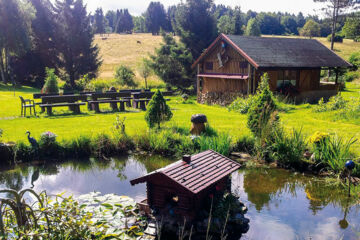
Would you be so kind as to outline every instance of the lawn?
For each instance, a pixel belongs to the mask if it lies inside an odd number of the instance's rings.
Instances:
[[[81,115],[72,115],[65,109],[55,108],[55,116],[49,117],[42,113],[39,117],[20,118],[20,101],[18,97],[20,95],[26,98],[31,98],[31,93],[36,91],[36,89],[26,88],[17,89],[14,97],[12,87],[6,87],[0,84],[0,128],[4,130],[4,140],[11,141],[26,140],[25,132],[29,129],[36,138],[44,131],[51,131],[57,134],[60,140],[73,138],[82,135],[93,135],[104,132],[110,132],[116,117],[117,113],[113,113],[107,108],[105,113],[97,114],[87,111],[87,107],[83,106]],[[250,133],[246,125],[246,115],[230,112],[224,107],[197,104],[193,99],[190,104],[184,104],[180,97],[172,97],[169,103],[174,114],[173,118],[168,124],[175,124],[179,126],[191,127],[190,119],[192,114],[201,113],[207,115],[210,125],[219,131],[227,132],[235,138]],[[280,114],[283,125],[288,129],[297,128],[295,129],[303,128],[303,133],[308,136],[317,131],[323,131],[331,133],[335,133],[347,139],[353,137],[360,139],[360,121],[336,121],[331,118],[331,113],[315,113],[311,110],[314,106],[307,104],[302,105],[291,105],[292,110]],[[126,117],[126,130],[129,135],[133,135],[148,130],[144,118],[144,113],[134,109],[128,109],[127,112],[119,113],[121,116]],[[348,84],[348,90],[342,94],[347,100],[352,96],[360,97],[360,85],[352,84]],[[360,156],[360,142],[357,142],[353,149]]]
[[[26,140],[25,132],[29,129],[36,138],[44,131],[51,131],[57,134],[60,139],[67,139],[82,135],[93,135],[104,132],[110,132],[117,114],[109,111],[102,114],[96,114],[92,112],[88,112],[85,106],[81,107],[82,115],[72,115],[65,109],[55,108],[55,116],[49,117],[43,114],[38,117],[20,118],[20,103],[19,96],[32,99],[32,94],[40,90],[24,86],[15,90],[15,97],[12,86],[0,85],[0,128],[4,130],[3,140],[10,141]],[[111,81],[113,72],[116,66],[123,64],[130,66],[135,70],[141,59],[154,51],[161,41],[161,37],[148,34],[120,35],[113,34],[102,40],[101,36],[96,36],[95,42],[99,45],[101,55],[104,61],[100,71],[100,78]],[[290,107],[294,109],[280,114],[283,125],[288,129],[301,128],[306,135],[310,135],[316,131],[324,131],[337,134],[346,138],[356,137],[360,140],[360,120],[334,120],[333,112],[319,113],[314,113],[311,105],[304,104]],[[173,97],[169,103],[174,114],[173,118],[169,124],[190,127],[191,114],[202,113],[206,114],[211,126],[220,131],[228,132],[235,137],[250,133],[246,125],[246,115],[230,112],[225,107],[201,105],[193,100],[193,104],[183,104],[179,97]],[[148,130],[144,118],[144,113],[131,109],[119,115],[126,117],[126,131],[130,136]],[[335,43],[336,52],[347,59],[351,52],[360,51],[360,43],[354,43],[345,39],[345,43]],[[352,83],[347,85],[347,91],[342,93],[345,98],[360,97],[360,84]],[[360,141],[352,149],[360,156]],[[151,81],[161,84],[160,80],[153,76]],[[324,39],[318,39],[326,45],[330,44]],[[139,76],[137,81],[143,81]]]

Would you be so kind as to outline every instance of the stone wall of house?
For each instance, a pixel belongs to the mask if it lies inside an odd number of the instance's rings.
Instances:
[[[202,104],[207,104],[211,105],[218,104],[216,105],[226,106],[230,104],[238,97],[240,97],[244,95],[240,93],[230,92],[208,92],[206,93],[202,93],[198,94],[197,101]]]

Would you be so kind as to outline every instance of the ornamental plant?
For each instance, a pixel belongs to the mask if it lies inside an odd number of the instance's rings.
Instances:
[[[41,155],[49,157],[55,157],[62,151],[59,151],[60,146],[59,145],[56,141],[56,137],[58,137],[53,133],[49,131],[42,133],[40,137],[39,143]]]
[[[328,139],[331,136],[328,133],[316,131],[309,139],[309,142],[312,144],[316,144],[324,141]]]
[[[49,94],[58,94],[59,92],[58,82],[57,80],[58,78],[55,73],[55,69],[47,68],[46,69],[46,74],[45,83],[42,90],[42,93]]]
[[[152,128],[156,126],[156,124],[160,130],[160,124],[165,121],[169,121],[172,118],[173,114],[170,109],[170,108],[167,104],[162,94],[158,89],[157,91],[152,98],[148,105],[148,108],[145,115],[145,119],[149,127]]]

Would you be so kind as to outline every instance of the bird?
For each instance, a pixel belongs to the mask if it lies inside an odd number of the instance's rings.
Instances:
[[[28,140],[32,147],[32,148],[37,149],[38,149],[39,146],[35,138],[29,136],[31,135],[30,131],[27,131],[26,133],[28,136]]]

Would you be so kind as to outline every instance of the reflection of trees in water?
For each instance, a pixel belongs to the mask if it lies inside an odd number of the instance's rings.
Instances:
[[[249,169],[244,171],[244,189],[248,196],[248,200],[254,204],[256,209],[259,211],[271,201],[277,200],[282,194],[287,193],[296,196],[296,190],[299,186],[304,189],[306,196],[309,201],[309,208],[313,213],[314,215],[328,205],[331,204],[342,209],[343,213],[347,213],[351,207],[355,205],[357,201],[355,197],[348,199],[346,193],[346,189],[339,181],[328,181],[324,179],[313,177],[304,176],[299,174],[294,174],[288,171],[279,169]]]
[[[176,160],[163,157],[159,155],[151,155],[153,156],[145,155],[134,155],[133,158],[138,161],[144,164],[145,167],[148,173],[156,170],[163,167],[168,165],[174,162]]]
[[[113,159],[114,165],[113,163],[112,169],[118,171],[117,176],[121,181],[123,181],[127,179],[127,177],[125,171],[126,165],[128,158],[126,157],[127,158],[122,157],[124,158],[115,158]]]
[[[268,205],[269,201],[284,193],[290,193],[295,196],[296,194],[296,188],[297,180],[294,175],[287,171],[276,169],[250,169],[245,171],[244,178],[244,185],[245,191],[248,196],[248,200],[252,202],[257,210],[260,211],[264,205]]]

